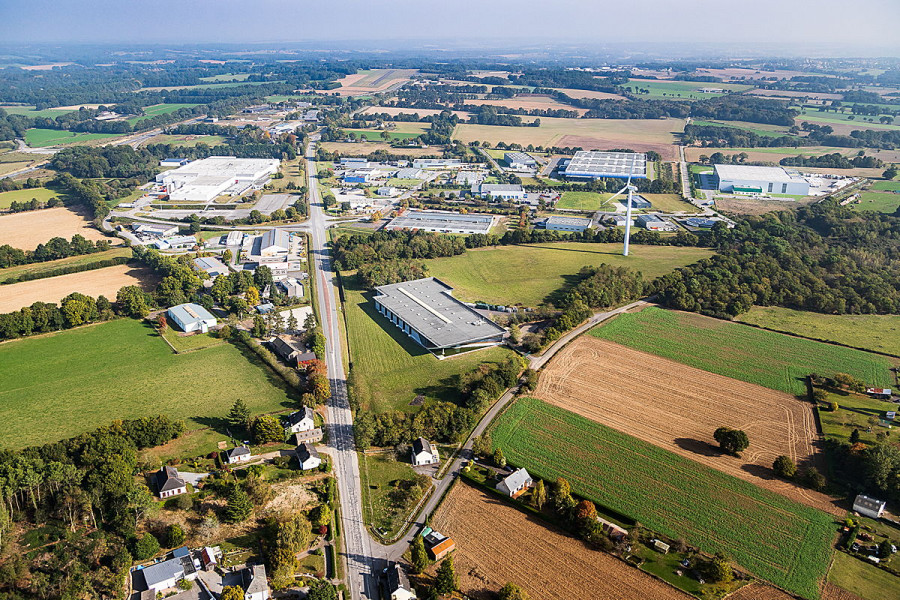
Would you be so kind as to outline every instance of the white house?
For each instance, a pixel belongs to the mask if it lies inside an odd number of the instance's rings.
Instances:
[[[437,464],[439,461],[438,450],[428,441],[425,438],[421,437],[413,441],[412,448],[412,461],[413,465],[418,466]]]
[[[290,248],[290,234],[286,231],[281,229],[273,228],[262,235],[260,243],[260,256],[265,257],[271,257],[289,253]]]
[[[245,593],[245,600],[269,600],[270,594],[264,565],[254,565],[245,569],[244,580],[247,582],[243,585]]]
[[[315,447],[308,443],[297,446],[295,450],[301,470],[310,470],[319,467],[322,461]]]
[[[174,587],[182,580],[192,581],[197,579],[198,574],[189,551],[188,547],[181,547],[172,551],[172,558],[149,566],[141,570],[134,572],[134,582],[136,587],[140,586],[139,577],[143,578],[146,589],[154,595],[163,591]]]
[[[417,597],[411,587],[407,576],[405,572],[399,564],[395,564],[388,568],[386,573],[387,581],[387,587],[390,600],[415,600]]]
[[[157,474],[156,479],[157,487],[160,498],[167,498],[186,493],[187,489],[185,481],[178,476],[178,472],[176,468],[168,466],[164,466]]]
[[[514,498],[520,495],[532,485],[533,481],[531,477],[525,468],[520,468],[502,480],[496,485],[496,489],[508,496]]]
[[[314,417],[314,410],[308,407],[304,408],[289,415],[285,429],[286,435],[289,436],[293,433],[297,433],[310,430],[315,428]]]
[[[251,451],[246,446],[239,446],[226,451],[226,460],[227,464],[236,464],[249,461],[252,457]]]
[[[204,333],[217,324],[217,319],[203,307],[197,304],[191,303],[187,303],[171,307],[167,312],[168,317],[183,331],[187,333],[199,331]]]
[[[861,494],[856,496],[853,505],[853,510],[862,515],[875,519],[880,518],[886,507],[886,502],[879,500]]]

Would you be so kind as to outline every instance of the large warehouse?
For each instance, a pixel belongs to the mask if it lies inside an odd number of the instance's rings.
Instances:
[[[714,165],[714,176],[716,187],[719,191],[735,193],[805,195],[809,194],[809,182],[801,176],[788,173],[784,168],[778,167],[735,165],[718,165]]]
[[[432,232],[464,234],[473,234],[478,233],[487,234],[496,222],[496,216],[480,214],[466,214],[438,211],[423,211],[409,210],[393,219],[384,229],[391,230],[416,230]]]
[[[575,179],[587,179],[610,178],[627,179],[630,174],[632,178],[647,178],[646,154],[636,153],[587,151],[577,151],[562,171],[566,178]]]
[[[376,287],[375,305],[377,310],[416,342],[433,353],[444,355],[449,350],[467,350],[501,344],[507,331],[452,296],[452,288],[436,278],[430,277],[422,279]]]
[[[156,182],[166,187],[171,201],[185,201],[208,202],[223,194],[239,195],[251,189],[259,189],[269,181],[270,176],[278,171],[280,161],[276,159],[248,159],[217,156],[195,161],[181,167],[161,173],[156,176]]]

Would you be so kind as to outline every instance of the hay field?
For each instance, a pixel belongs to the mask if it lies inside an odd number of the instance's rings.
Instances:
[[[606,99],[625,100],[626,98],[622,95],[590,90],[585,90],[562,88],[555,88],[556,90],[563,93],[572,98],[581,99]]]
[[[758,582],[754,582],[741,588],[735,592],[727,596],[728,600],[793,600],[793,596],[777,588]]]
[[[725,213],[739,215],[760,215],[774,211],[790,210],[813,203],[819,200],[815,197],[809,197],[803,200],[784,200],[744,197],[716,197],[715,203],[717,209]]]
[[[525,589],[532,598],[547,600],[687,600],[690,596],[605,553],[590,549],[583,543],[516,509],[502,500],[463,482],[458,482],[432,517],[431,526],[456,540],[457,549],[453,555],[461,592],[478,599],[495,598],[494,593],[510,580]]]
[[[387,106],[371,106],[362,111],[363,114],[387,114],[391,115],[406,114],[417,114],[421,117],[431,116],[440,114],[443,110],[433,109],[407,108]],[[470,113],[463,111],[450,111],[455,115],[461,119],[468,119]]]
[[[676,135],[684,131],[684,119],[565,119],[544,117],[539,127],[510,127],[468,124],[458,124],[452,138],[465,142],[478,141],[518,143],[524,146],[531,144],[536,146],[581,147],[587,150],[595,149],[628,148],[638,151],[655,150],[666,160],[677,160]]]
[[[348,96],[382,92],[398,82],[409,80],[418,71],[414,69],[372,69],[370,70],[362,70],[355,74],[346,76],[337,81],[342,87],[329,91]]]
[[[109,239],[92,226],[83,209],[66,207],[55,207],[55,208],[24,212],[0,216],[0,240],[5,244],[24,250],[34,250],[38,244],[47,242],[54,237],[62,237],[70,240],[74,234],[79,234],[91,241]]]
[[[811,405],[784,393],[714,374],[586,335],[569,344],[550,364],[541,377],[536,397],[675,453],[815,508],[834,514],[843,514],[826,495],[776,479],[771,471],[772,462],[779,455],[789,455],[800,467],[816,464],[815,449],[818,437]],[[712,435],[716,428],[725,425],[746,431],[752,443],[740,458],[722,455]]]
[[[364,156],[377,151],[384,151],[389,154],[419,156],[439,156],[443,153],[441,147],[429,147],[423,148],[419,147],[399,148],[394,148],[390,144],[382,142],[322,142],[320,145],[326,150],[333,152],[338,152],[344,156]]]
[[[129,285],[137,285],[150,290],[150,283],[153,279],[152,271],[124,265],[118,265],[111,267],[6,285],[0,287],[0,313],[6,313],[28,306],[37,301],[58,303],[61,299],[74,291],[93,297],[103,295],[112,300],[120,288]]]
[[[474,99],[465,101],[466,104],[505,107],[515,109],[536,110],[567,110],[577,112],[580,116],[586,113],[587,109],[574,107],[568,104],[564,104],[549,96],[517,96],[513,98],[505,99]]]

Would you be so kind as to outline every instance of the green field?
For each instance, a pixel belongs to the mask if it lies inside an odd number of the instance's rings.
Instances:
[[[900,206],[900,193],[886,192],[874,191],[876,192],[861,192],[859,202],[852,203],[848,206],[854,210],[863,211],[874,211],[884,213],[894,213]]]
[[[690,203],[683,200],[680,194],[640,194],[650,202],[654,210],[665,212],[675,212],[696,213],[701,210]]]
[[[900,129],[900,125],[894,124],[883,124],[879,122],[879,116],[869,117],[860,115],[845,114],[816,110],[807,109],[795,118],[798,123],[807,121],[818,124],[843,124],[857,126],[861,129],[896,130]],[[873,118],[874,122],[865,121],[866,118]]]
[[[0,269],[0,282],[18,277],[24,274],[33,274],[37,275],[55,270],[64,267],[79,265],[85,265],[123,256],[131,257],[131,249],[126,247],[117,247],[109,250],[86,255],[69,257],[57,260],[21,265]]]
[[[828,577],[829,582],[858,596],[864,600],[900,600],[900,578],[893,575],[875,566],[841,552],[836,552],[834,559],[834,563]]]
[[[122,137],[123,134],[111,134],[93,133],[73,132],[61,130],[37,128],[32,128],[25,131],[25,142],[31,147],[41,147],[65,144],[81,143],[86,141],[112,139]]]
[[[784,127],[774,126],[770,126],[774,129],[763,129],[762,125],[736,121],[729,121],[721,122],[717,121],[695,120],[691,122],[694,125],[736,128],[748,131],[764,137],[781,137],[790,135]]]
[[[378,412],[391,410],[418,411],[419,407],[409,405],[419,393],[429,400],[458,401],[458,395],[455,385],[455,376],[474,370],[481,364],[499,362],[514,353],[502,346],[463,354],[443,360],[439,360],[413,341],[375,310],[370,293],[364,293],[356,287],[354,277],[343,276],[345,299],[345,314],[348,331],[350,359],[356,384],[355,390],[363,407]]]
[[[564,191],[556,204],[556,208],[589,211],[593,212],[600,209],[613,194],[611,193],[602,193],[578,191]]]
[[[40,202],[45,202],[53,198],[62,198],[63,194],[55,190],[42,187],[40,188],[30,188],[0,193],[0,209],[8,209],[12,202],[27,202],[36,199]]]
[[[0,433],[0,447],[16,448],[58,440],[91,430],[112,420],[159,414],[186,419],[189,430],[208,426],[223,432],[224,419],[236,398],[242,398],[254,414],[285,410],[297,405],[296,395],[252,353],[229,344],[177,356],[149,325],[130,319],[119,320],[24,340],[0,343],[0,420],[5,424]]]
[[[836,528],[830,515],[791,501],[784,497],[644,442],[562,409],[532,398],[522,398],[499,417],[491,439],[513,465],[525,467],[534,475],[546,480],[565,477],[575,492],[673,538],[682,538],[708,552],[722,551],[755,574],[806,598],[819,598],[819,583],[825,578]]]
[[[897,361],[875,354],[795,337],[690,313],[685,313],[650,307],[638,313],[623,314],[589,331],[591,335],[687,364],[700,369],[796,395],[806,394],[805,376],[814,372],[826,377],[838,372],[850,373],[871,385],[891,387],[893,376],[889,370]]]
[[[174,103],[170,104],[160,104],[143,107],[144,115],[133,117],[126,120],[132,124],[151,118],[158,115],[167,114],[174,112],[182,108],[190,108],[199,105],[196,103]]]
[[[728,92],[738,92],[753,89],[751,85],[717,83],[663,80],[631,80],[624,84],[625,89],[631,87],[638,97],[651,98],[684,99],[704,99],[720,97],[724,93],[702,93],[697,90],[704,88],[720,88]],[[636,93],[637,89],[649,90],[649,94]]]
[[[407,140],[415,138],[420,135],[430,127],[428,124],[410,123],[397,123],[396,129],[390,130],[360,129],[349,129],[343,130],[348,134],[352,132],[359,138],[363,138],[369,141],[380,141],[384,140],[383,134],[387,134],[389,140]]]
[[[863,443],[874,445],[879,441],[877,435],[885,430],[881,427],[876,426],[879,420],[884,419],[886,411],[897,411],[897,404],[871,398],[866,395],[842,391],[828,391],[828,397],[826,402],[837,402],[839,407],[837,411],[831,411],[820,408],[818,413],[823,433],[827,439],[834,439],[842,443],[849,443],[849,438],[855,428],[859,431],[860,439]]]
[[[143,144],[168,144],[181,147],[190,147],[202,144],[213,146],[224,144],[226,140],[225,136],[215,135],[180,135],[160,134],[149,139]]]
[[[61,115],[67,114],[74,111],[68,109],[60,109],[56,108],[36,110],[34,106],[0,106],[0,109],[4,110],[7,114],[17,114],[35,118],[44,117],[54,118]]]
[[[426,260],[430,274],[445,281],[456,289],[455,295],[465,301],[483,301],[500,304],[521,304],[527,306],[536,306],[544,302],[551,294],[572,281],[581,268],[605,263],[614,266],[628,266],[643,273],[644,277],[649,280],[669,272],[675,268],[693,263],[712,254],[711,250],[700,248],[632,245],[630,257],[621,256],[621,244],[603,243],[556,242],[543,244],[508,246],[471,250],[459,256]]]
[[[835,342],[852,346],[900,356],[900,315],[830,315],[789,309],[778,307],[755,307],[739,316],[739,321],[807,337]]]
[[[879,181],[874,183],[871,187],[872,190],[879,191],[883,191],[900,192],[900,181]]]
[[[414,481],[416,473],[409,463],[394,460],[392,454],[378,454],[368,455],[364,452],[359,452],[359,460],[360,480],[363,498],[364,521],[369,525],[380,530],[385,538],[389,538],[396,534],[408,514],[407,510],[399,510],[391,500],[392,493],[396,488],[395,481]]]

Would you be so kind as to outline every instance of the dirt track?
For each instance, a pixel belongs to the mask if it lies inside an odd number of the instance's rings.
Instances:
[[[79,292],[95,298],[99,295],[105,295],[109,300],[114,301],[117,291],[122,287],[129,285],[138,285],[145,288],[147,282],[153,278],[152,271],[121,265],[94,270],[0,286],[0,313],[12,312],[37,301],[58,303],[61,299],[73,292]]]
[[[454,559],[461,592],[479,599],[494,598],[497,591],[507,582],[513,582],[523,587],[531,597],[546,600],[686,600],[691,597],[604,553],[587,548],[582,542],[567,536],[508,505],[503,500],[493,497],[462,482],[458,482],[436,512],[430,524],[438,531],[453,538],[457,543]]]
[[[84,212],[64,207],[52,208],[4,215],[0,216],[0,243],[24,250],[34,250],[38,244],[47,242],[54,237],[69,239],[75,234],[79,234],[91,241],[107,239],[116,244],[116,238],[107,238],[99,231],[91,226],[90,220],[86,217]]]
[[[590,336],[583,336],[568,346],[553,359],[542,375],[535,396],[546,401],[673,452],[831,514],[844,515],[828,496],[775,478],[770,466],[778,455],[788,455],[800,466],[814,464],[818,434],[810,405],[781,392],[717,375]],[[751,445],[740,458],[721,455],[712,434],[721,425],[745,430]]]

